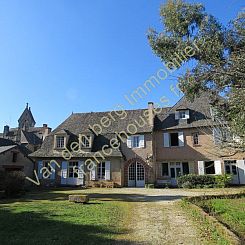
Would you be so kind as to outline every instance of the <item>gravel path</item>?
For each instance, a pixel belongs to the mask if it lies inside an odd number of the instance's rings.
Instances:
[[[92,196],[98,198],[130,202],[134,206],[130,217],[128,217],[129,221],[126,227],[131,231],[127,234],[122,234],[119,238],[121,242],[125,240],[127,245],[130,244],[134,245],[138,244],[161,245],[167,244],[168,245],[177,245],[181,244],[188,245],[200,245],[204,244],[202,237],[198,230],[193,223],[183,211],[179,205],[179,202],[182,197],[190,196],[207,195],[220,194],[237,193],[242,190],[236,189],[226,189],[195,190],[169,189],[121,188],[123,189],[90,189]]]
[[[192,223],[179,207],[177,203],[181,197],[186,196],[195,195],[195,193],[192,194],[177,190],[162,190],[130,189],[126,191],[128,192],[130,201],[134,201],[134,208],[132,214],[131,221],[128,228],[133,232],[125,236],[126,240],[132,241],[132,244],[150,244],[154,245],[161,244],[183,244],[190,245],[203,244],[200,240],[200,235]],[[136,196],[130,196],[133,192]]]

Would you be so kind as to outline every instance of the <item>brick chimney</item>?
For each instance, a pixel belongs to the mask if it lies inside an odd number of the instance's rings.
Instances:
[[[149,125],[153,127],[154,123],[154,103],[152,102],[148,102],[148,115]]]

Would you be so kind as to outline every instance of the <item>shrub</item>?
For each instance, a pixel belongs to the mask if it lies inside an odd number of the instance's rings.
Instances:
[[[178,186],[184,188],[208,188],[219,187],[217,188],[227,187],[229,184],[232,178],[232,176],[230,175],[200,175],[191,174],[187,175],[181,176],[178,178]]]
[[[187,174],[189,175],[180,176],[178,179],[178,186],[184,188],[209,188],[214,186],[215,184],[215,176],[209,175],[203,175]]]
[[[227,187],[230,183],[232,179],[232,175],[224,174],[226,175],[216,175],[215,178],[215,183],[216,187],[222,188]]]
[[[20,194],[24,191],[25,177],[23,172],[19,171],[13,171],[15,172],[10,172],[5,175],[5,179],[4,184],[5,195],[8,197],[12,197],[16,196]]]

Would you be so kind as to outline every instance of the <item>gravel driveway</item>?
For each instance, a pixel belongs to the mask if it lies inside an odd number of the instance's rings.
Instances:
[[[245,189],[219,189],[197,190],[169,189],[155,189],[133,188],[123,188],[121,189],[94,189],[86,190],[86,194],[90,192],[90,196],[103,200],[115,200],[133,203],[133,209],[131,214],[130,221],[127,228],[132,231],[128,234],[123,234],[120,238],[121,241],[125,240],[130,241],[134,244],[147,244],[152,245],[159,244],[187,244],[185,245],[205,244],[200,233],[188,216],[183,212],[179,205],[179,202],[182,197],[204,195],[237,193]]]

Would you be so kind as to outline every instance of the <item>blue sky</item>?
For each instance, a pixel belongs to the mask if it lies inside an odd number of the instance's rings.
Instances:
[[[0,0],[0,116],[0,132],[6,123],[12,127],[17,126],[17,121],[28,101],[38,126],[47,123],[54,128],[73,112],[110,111],[118,104],[123,104],[127,109],[140,108],[146,108],[148,100],[157,102],[162,95],[169,98],[172,104],[178,99],[169,89],[170,85],[176,83],[175,77],[170,77],[138,103],[132,106],[126,103],[124,95],[131,92],[151,76],[155,74],[162,65],[159,59],[153,55],[146,38],[146,32],[150,26],[161,31],[161,25],[159,15],[159,6],[165,1],[155,0],[55,0],[50,1],[46,0]],[[206,10],[217,17],[222,23],[226,23],[237,15],[238,11],[244,6],[242,0],[222,0],[217,1],[209,0],[204,1],[198,0],[206,6]]]

